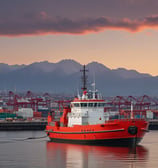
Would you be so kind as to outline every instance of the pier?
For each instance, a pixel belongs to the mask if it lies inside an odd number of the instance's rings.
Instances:
[[[18,121],[16,122],[0,122],[0,131],[20,131],[35,130],[45,130],[45,129],[47,122],[45,121]]]
[[[148,126],[149,130],[158,130],[158,119],[153,119],[155,120],[150,120],[149,123],[149,128]]]

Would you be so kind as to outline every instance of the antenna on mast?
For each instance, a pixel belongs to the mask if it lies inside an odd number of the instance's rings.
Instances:
[[[85,66],[86,65],[83,65],[83,69],[79,71],[83,72],[83,75],[81,79],[82,79],[83,85],[81,89],[84,91],[88,90],[87,89],[87,78],[88,78],[86,74],[87,70],[88,71]]]

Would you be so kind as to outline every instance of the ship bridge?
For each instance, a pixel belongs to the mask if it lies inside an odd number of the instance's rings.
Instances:
[[[71,103],[71,113],[68,114],[68,126],[79,125],[87,125],[100,124],[105,123],[105,115],[104,110],[105,104],[105,100],[99,99],[76,99],[72,102]]]

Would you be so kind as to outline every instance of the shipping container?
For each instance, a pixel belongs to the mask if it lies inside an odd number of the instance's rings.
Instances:
[[[33,116],[34,118],[38,117],[42,117],[42,112],[33,112]]]
[[[16,113],[17,113],[17,116],[22,116],[24,118],[32,118],[33,116],[33,112],[32,108],[23,108],[19,109]]]
[[[16,116],[16,114],[10,113],[0,113],[0,118],[15,118]]]

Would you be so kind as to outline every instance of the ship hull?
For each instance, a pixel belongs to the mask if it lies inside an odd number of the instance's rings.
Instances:
[[[49,137],[51,141],[56,142],[65,143],[82,144],[97,145],[118,146],[130,146],[137,145],[141,140],[145,134],[147,130],[148,125],[146,121],[144,120],[117,120],[113,121],[110,121],[104,124],[90,125],[82,126],[84,125],[78,125],[71,127],[65,127],[51,126],[47,125],[46,130],[47,134]]]
[[[80,144],[85,145],[89,145],[104,146],[134,146],[138,144],[141,140],[143,138],[127,138],[115,139],[111,139],[95,140],[81,140],[65,139],[51,138],[49,139],[53,142],[62,143]]]

